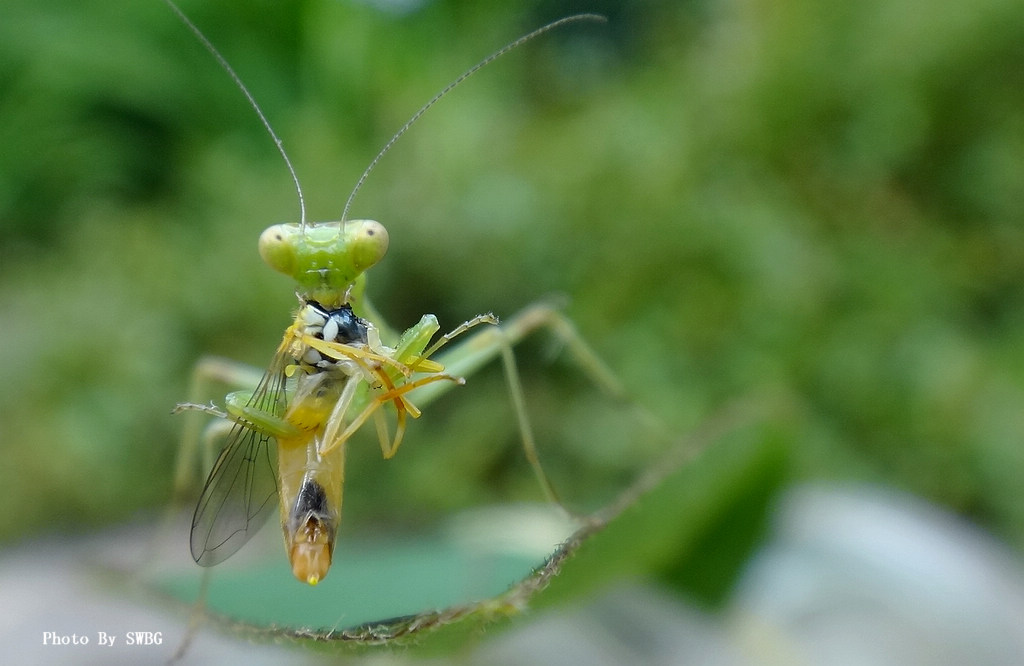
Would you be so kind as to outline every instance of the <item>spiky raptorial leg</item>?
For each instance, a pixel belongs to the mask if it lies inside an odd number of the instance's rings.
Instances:
[[[439,381],[460,385],[465,383],[464,379],[446,372],[443,364],[429,358],[440,347],[478,325],[499,323],[492,314],[482,314],[462,323],[424,351],[426,345],[436,329],[436,320],[429,316],[407,331],[393,356],[376,353],[370,349],[335,344],[313,339],[319,351],[329,357],[353,362],[362,372],[373,396],[356,418],[346,419],[347,404],[329,420],[323,441],[325,445],[320,452],[325,455],[342,445],[361,427],[370,416],[374,416],[382,454],[387,460],[395,455],[403,439],[408,415],[417,419],[421,412],[406,396],[411,391]],[[396,432],[393,440],[387,432],[387,424],[378,410],[390,401],[396,410]],[[429,374],[408,382],[413,372]],[[399,374],[387,372],[390,367]]]

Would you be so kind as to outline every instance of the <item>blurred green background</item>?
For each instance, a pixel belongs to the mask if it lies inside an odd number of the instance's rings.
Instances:
[[[279,133],[303,183],[311,220],[337,219],[353,184],[380,146],[427,99],[480,58],[524,31],[574,11],[604,12],[610,23],[576,25],[539,39],[484,70],[429,112],[381,163],[355,201],[351,216],[377,218],[391,231],[391,252],[371,274],[370,296],[393,325],[405,327],[432,311],[447,329],[482,311],[505,316],[544,296],[565,295],[568,315],[641,403],[682,434],[729,400],[753,393],[786,395],[798,406],[786,418],[769,487],[799,479],[866,480],[904,488],[967,516],[1019,549],[1024,547],[1024,389],[1024,5],[1017,0],[718,2],[405,2],[188,0],[181,6],[239,72]],[[81,533],[155,513],[168,505],[180,422],[169,410],[186,396],[191,366],[206,353],[265,366],[296,304],[290,284],[260,264],[255,241],[265,225],[298,219],[295,191],[274,145],[223,70],[160,0],[7,1],[0,13],[0,425],[0,541],[10,543],[42,533]],[[480,503],[541,499],[521,454],[500,371],[495,368],[425,411],[395,460],[383,463],[372,439],[351,448],[345,526],[408,524]],[[548,470],[573,505],[595,507],[665,448],[550,350],[543,336],[520,353],[527,397]],[[707,530],[724,529],[737,514],[726,511]],[[757,512],[766,499],[754,492],[745,513]]]

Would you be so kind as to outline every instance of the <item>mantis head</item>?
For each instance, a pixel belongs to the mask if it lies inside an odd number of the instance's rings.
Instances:
[[[259,242],[259,254],[271,268],[295,280],[298,294],[306,300],[315,301],[328,308],[336,308],[346,303],[347,294],[364,272],[381,260],[387,251],[389,240],[387,231],[380,223],[370,220],[352,220],[345,222],[334,222],[306,225],[288,223],[271,226],[262,233]]]

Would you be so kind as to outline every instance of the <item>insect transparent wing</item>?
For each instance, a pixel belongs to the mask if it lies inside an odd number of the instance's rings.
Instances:
[[[216,565],[236,552],[261,526],[275,506],[276,474],[270,450],[270,437],[244,424],[236,424],[231,432],[228,446],[222,451],[202,493],[193,518],[191,534],[191,551],[196,563],[205,566]]]
[[[214,566],[231,556],[255,534],[276,506],[277,476],[272,444],[274,438],[249,422],[239,421],[234,425],[205,485],[193,518],[190,543],[193,559],[202,566]],[[278,356],[248,403],[249,407],[269,415],[280,416],[284,413],[286,398],[285,390],[284,359]]]

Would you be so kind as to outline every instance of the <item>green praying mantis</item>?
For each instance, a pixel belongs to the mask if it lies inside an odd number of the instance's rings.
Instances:
[[[278,505],[286,552],[296,579],[315,586],[329,571],[341,516],[346,444],[353,434],[372,422],[385,460],[398,453],[409,419],[419,418],[422,408],[493,359],[502,359],[525,454],[548,498],[559,500],[539,461],[512,350],[516,343],[541,327],[553,330],[596,383],[613,395],[621,395],[619,383],[600,358],[582,340],[570,322],[554,307],[538,303],[501,324],[492,313],[474,316],[442,336],[436,316],[428,314],[399,335],[393,335],[366,297],[367,272],[385,257],[389,240],[385,227],[377,221],[346,219],[351,202],[374,166],[419,117],[455,87],[490,62],[543,33],[571,22],[605,20],[592,14],[575,15],[550,23],[506,45],[463,73],[416,112],[381,149],[353,188],[339,221],[307,223],[301,184],[281,142],[248,89],[210,42],[170,0],[165,0],[225,69],[247,98],[278,148],[294,182],[300,206],[300,222],[271,225],[259,238],[259,252],[266,264],[293,280],[299,305],[262,379],[251,369],[221,358],[205,358],[197,365],[192,386],[193,401],[180,404],[177,410],[192,414],[184,434],[177,483],[182,486],[201,446],[222,447],[203,489],[192,520],[190,542],[193,559],[202,566],[214,566],[239,551]],[[228,394],[223,408],[198,402],[213,380],[255,386]],[[201,416],[213,416],[204,430]]]

